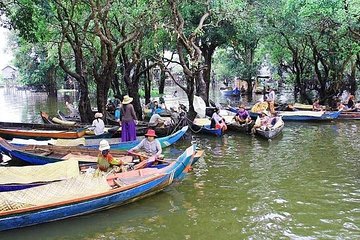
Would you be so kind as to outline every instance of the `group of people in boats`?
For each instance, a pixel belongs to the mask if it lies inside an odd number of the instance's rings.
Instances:
[[[155,130],[149,128],[146,134],[145,133],[145,138],[137,145],[128,151],[129,155],[133,155],[149,157],[153,157],[158,160],[163,158],[162,153],[162,148],[160,143],[156,138],[155,140],[156,135]],[[126,163],[119,159],[115,159],[110,152],[110,146],[107,140],[101,140],[99,146],[99,153],[97,159],[98,168],[100,171],[107,172],[114,170],[117,171],[126,171],[125,167]]]
[[[276,116],[275,111],[272,115],[268,110],[263,110],[260,115],[258,120],[254,123],[250,116],[249,112],[245,109],[245,106],[241,104],[237,112],[233,118],[237,124],[243,125],[246,124],[253,124],[252,131],[253,134],[257,129],[270,129],[275,125],[276,121]],[[224,118],[220,114],[220,110],[219,108],[215,108],[215,110],[211,118],[211,121],[210,128],[221,129],[223,130],[221,131],[225,131],[227,130],[227,126]]]
[[[121,141],[123,142],[136,140],[136,131],[137,119],[134,108],[132,104],[133,99],[127,95],[125,95],[122,101],[118,103],[114,112],[115,120],[122,126]],[[129,154],[136,155],[135,152],[140,151],[140,155],[149,157],[152,156],[158,159],[162,159],[162,150],[160,142],[155,138],[156,136],[155,130],[151,129],[148,129],[144,139],[136,146],[128,151]],[[110,152],[110,146],[107,140],[102,140],[99,145],[99,153],[97,161],[99,170],[105,172],[115,169],[115,171],[124,171],[126,163],[119,159],[115,159]],[[160,107],[157,101],[153,101],[151,106],[152,114],[149,124],[153,126],[160,124],[166,124],[166,119],[163,119],[159,114]],[[90,128],[97,135],[103,134],[105,130],[105,125],[103,119],[103,113],[97,112]]]
[[[121,134],[121,138],[122,142],[131,141],[136,140],[136,125],[138,121],[133,105],[130,103],[134,100],[126,94],[122,101],[117,106],[115,113],[115,119],[119,124],[122,128]],[[105,131],[105,125],[103,119],[103,114],[99,112],[96,112],[94,118],[92,125],[89,129],[94,131],[95,135],[102,135]]]

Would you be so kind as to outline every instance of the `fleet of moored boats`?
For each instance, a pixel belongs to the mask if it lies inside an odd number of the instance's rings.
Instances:
[[[40,115],[46,124],[0,122],[0,152],[11,157],[13,161],[21,165],[31,165],[18,167],[0,167],[0,231],[39,224],[89,213],[125,204],[135,200],[143,198],[162,190],[174,182],[182,180],[194,163],[203,155],[203,151],[196,149],[195,145],[190,146],[179,156],[175,159],[165,158],[159,161],[152,157],[131,155],[126,151],[137,145],[141,140],[129,142],[118,142],[121,131],[121,126],[107,126],[104,135],[95,135],[88,130],[88,126],[79,124],[77,119],[68,117],[59,111],[58,117],[49,117],[45,112]],[[221,114],[227,125],[227,131],[249,134],[253,133],[266,139],[272,139],[280,135],[287,121],[326,121],[338,119],[360,119],[360,112],[337,111],[333,112],[319,111],[309,111],[308,106],[298,106],[304,108],[297,111],[279,111],[274,117],[276,122],[272,128],[258,128],[253,131],[258,112],[249,112],[254,121],[241,124],[234,120],[234,116],[238,109],[231,107],[222,110]],[[189,129],[195,133],[203,133],[221,137],[224,133],[221,128],[210,128],[210,118],[196,118],[193,122],[179,121],[175,124],[155,129],[160,143],[163,148],[170,146],[182,138]],[[127,171],[99,176],[94,175],[97,160],[99,141],[104,138],[108,139],[112,151],[112,155],[127,164]],[[148,127],[147,122],[139,122],[138,127],[138,135],[143,135]]]

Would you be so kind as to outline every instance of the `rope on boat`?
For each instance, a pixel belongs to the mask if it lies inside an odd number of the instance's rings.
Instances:
[[[195,134],[200,132],[203,128],[203,126],[199,126],[200,128],[198,131],[194,130],[191,126],[193,125],[191,120],[186,117],[185,118],[188,122],[189,128],[194,134],[195,132]]]

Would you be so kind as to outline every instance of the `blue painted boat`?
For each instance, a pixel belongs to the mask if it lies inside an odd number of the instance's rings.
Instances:
[[[203,125],[201,126],[196,124],[192,124],[191,128],[194,133],[208,134],[218,136],[216,137],[220,137],[224,134],[223,133],[222,129],[219,129],[211,128],[210,125]]]
[[[188,126],[185,126],[181,128],[181,129],[174,133],[168,136],[157,138],[158,139],[160,143],[162,148],[168,147],[169,146],[173,144],[183,137],[186,132],[187,132],[188,128]],[[114,144],[110,144],[111,148],[111,149],[120,150],[128,150],[134,147],[138,144],[139,144],[141,140],[136,140],[134,141],[125,142],[121,142]],[[97,144],[93,145],[89,145],[85,147],[89,148],[98,148],[99,145]]]
[[[32,188],[13,192],[8,192],[0,193],[0,199],[6,199],[6,202],[0,202],[1,206],[0,217],[0,231],[35,225],[91,213],[123,205],[156,193],[162,190],[173,182],[181,180],[189,170],[192,162],[195,151],[194,145],[187,149],[179,158],[168,166],[162,169],[148,168],[108,176],[106,180],[101,177],[96,178],[83,176],[76,178]]]
[[[234,88],[236,89],[220,89],[221,94],[225,96],[240,96],[241,92],[238,88]]]
[[[73,153],[78,155],[80,154],[84,155],[84,159],[78,159],[80,164],[89,163],[96,163],[98,152],[98,148],[99,144],[84,147],[74,146],[62,146],[40,145],[18,145],[11,144],[3,139],[0,138],[0,150],[5,154],[12,157],[14,159],[26,162],[26,163],[34,165],[42,165],[56,162],[60,161],[67,160],[72,157],[70,154]],[[111,148],[111,153],[115,158],[120,157],[128,153],[123,150],[128,150],[137,145],[141,140],[135,140],[137,141],[119,143],[115,144],[110,144]],[[174,134],[158,139],[163,149],[173,144],[177,141],[184,135],[188,128],[188,126],[185,126]]]
[[[336,119],[340,116],[341,112],[339,111],[330,112],[312,111],[303,111],[299,110],[301,111],[282,111],[278,112],[278,115],[281,116],[284,121],[328,121]]]

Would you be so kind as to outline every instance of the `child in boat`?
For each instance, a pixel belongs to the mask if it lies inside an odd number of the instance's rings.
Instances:
[[[247,110],[246,111],[244,105],[240,105],[239,108],[239,109],[234,118],[235,118],[236,122],[237,122],[241,124],[250,123],[252,121],[250,116]]]
[[[260,117],[259,116],[255,123],[255,124],[252,129],[253,134],[256,130],[256,129],[260,129],[265,130],[269,129],[273,126],[272,121],[273,119],[265,109],[263,112],[262,110]]]
[[[223,131],[227,130],[227,126],[224,119],[220,114],[220,110],[219,108],[215,108],[215,111],[212,116],[211,121],[211,126],[209,127],[218,129],[220,128]]]
[[[113,166],[120,166],[120,167],[124,165],[124,162],[120,160],[115,159],[109,152],[110,150],[110,146],[107,140],[101,140],[99,146],[100,153],[99,154],[97,160],[98,169],[101,171],[106,172],[108,172],[113,169]]]
[[[148,129],[147,133],[145,134],[146,138],[141,141],[138,145],[129,150],[130,154],[131,153],[135,151],[144,151],[144,153],[148,156],[154,156],[157,158],[162,158],[161,152],[162,154],[162,148],[160,143],[156,138],[155,140],[156,135],[155,130],[151,129]]]

